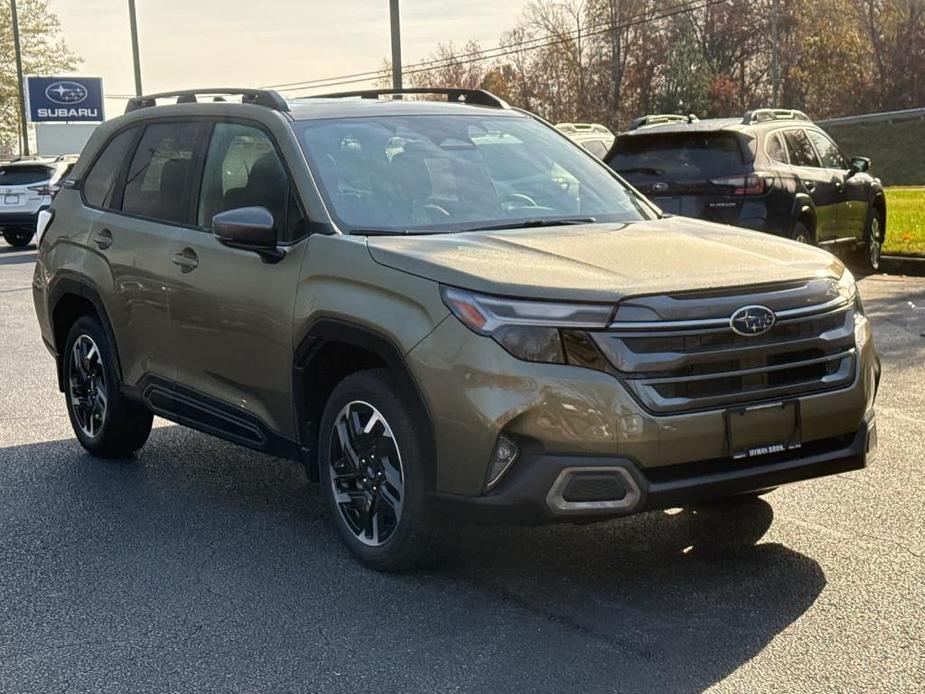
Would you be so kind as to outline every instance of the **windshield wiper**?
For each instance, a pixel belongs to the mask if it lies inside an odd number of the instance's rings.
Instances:
[[[593,217],[575,217],[577,218],[555,219],[526,219],[504,223],[467,228],[459,230],[463,232],[486,231],[554,226],[596,223],[597,219]]]
[[[448,233],[445,231],[432,230],[424,229],[419,230],[413,229],[402,229],[398,228],[394,229],[382,228],[354,228],[349,230],[350,235],[380,236],[409,235],[434,235]]]

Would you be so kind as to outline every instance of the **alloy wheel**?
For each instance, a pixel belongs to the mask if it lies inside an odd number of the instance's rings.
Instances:
[[[333,494],[342,519],[355,537],[367,546],[381,546],[392,536],[400,520],[405,493],[404,475],[399,449],[390,426],[381,412],[372,405],[363,401],[352,401],[339,411],[330,435],[330,475]]]
[[[105,418],[108,400],[107,385],[100,350],[92,338],[87,335],[80,335],[73,344],[71,352],[72,363],[69,372],[69,393],[71,406],[76,422],[83,433],[90,438],[95,438],[100,434]]]
[[[871,220],[870,231],[870,236],[868,242],[869,261],[872,268],[878,270],[880,266],[881,249],[882,245],[880,216],[874,215]]]

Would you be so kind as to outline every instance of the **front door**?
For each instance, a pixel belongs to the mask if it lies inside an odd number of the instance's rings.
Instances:
[[[806,133],[817,151],[821,164],[836,179],[836,185],[842,196],[838,212],[835,238],[841,239],[862,238],[867,212],[866,188],[859,178],[849,176],[848,162],[834,141],[819,129],[807,129]]]
[[[292,192],[289,178],[270,136],[257,126],[219,122],[214,125],[203,168],[195,227],[180,229],[171,247],[171,333],[177,360],[177,400],[184,416],[200,427],[260,448],[262,434],[259,423],[293,440],[296,436],[292,407],[292,365],[293,351],[292,314],[306,243],[291,244],[284,258],[276,263],[266,263],[255,253],[222,245],[211,233],[212,217],[226,210],[250,206],[266,207],[273,215],[280,239],[291,239],[304,218]]]

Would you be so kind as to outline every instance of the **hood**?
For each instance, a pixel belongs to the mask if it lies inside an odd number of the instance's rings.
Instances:
[[[536,298],[610,301],[632,295],[731,287],[825,276],[839,277],[845,267],[837,258],[822,250],[766,234],[686,218],[674,217],[665,219],[617,224],[602,224],[421,236],[387,236],[367,238],[368,250],[377,263],[448,285],[485,293]]]

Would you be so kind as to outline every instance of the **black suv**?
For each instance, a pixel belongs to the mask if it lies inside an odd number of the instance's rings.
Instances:
[[[881,247],[885,236],[886,204],[880,180],[869,175],[870,160],[863,157],[846,158],[832,139],[799,110],[761,109],[747,112],[742,118],[698,119],[694,116],[658,115],[636,118],[625,133],[620,133],[606,159],[609,165],[666,212],[773,233],[809,243],[845,245],[846,249],[861,251],[872,269],[879,269]]]

